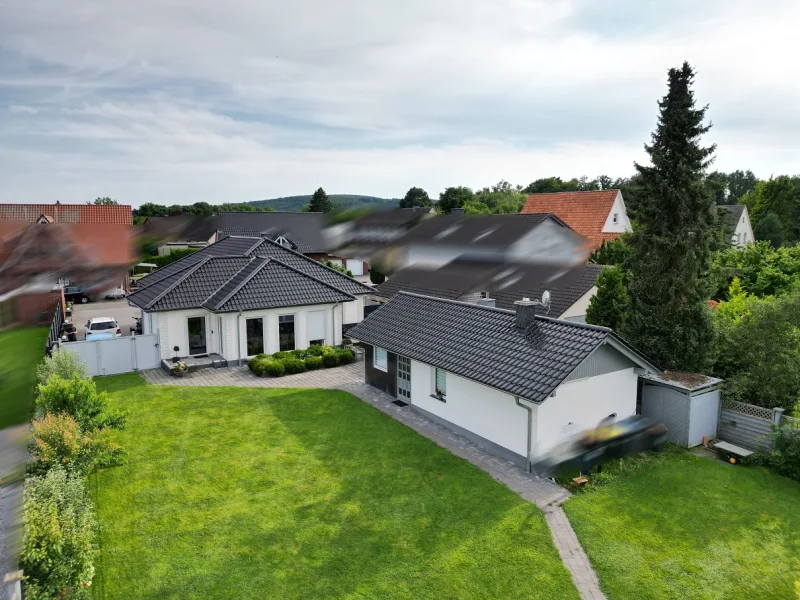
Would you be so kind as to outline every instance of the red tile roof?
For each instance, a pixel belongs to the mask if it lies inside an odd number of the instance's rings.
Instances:
[[[594,248],[599,247],[604,240],[613,240],[621,235],[617,233],[605,233],[601,231],[603,227],[619,192],[616,188],[607,190],[574,192],[542,193],[529,195],[521,212],[523,214],[548,212],[554,213],[578,233],[583,235],[590,239]]]
[[[36,223],[42,215],[50,217],[57,223],[92,223],[126,225],[133,225],[131,206],[126,205],[60,204],[0,204],[0,219],[18,219]]]

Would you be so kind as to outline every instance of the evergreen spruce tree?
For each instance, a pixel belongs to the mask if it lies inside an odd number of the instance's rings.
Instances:
[[[686,61],[682,67],[668,70],[668,93],[659,103],[660,112],[656,130],[652,135],[652,144],[645,146],[653,166],[634,164],[640,176],[642,195],[637,211],[638,226],[628,239],[633,251],[630,262],[629,304],[621,327],[622,335],[663,369],[701,371],[707,366],[714,335],[713,326],[706,302],[704,278],[709,264],[713,220],[713,198],[704,182],[705,171],[713,160],[714,146],[702,147],[699,138],[711,128],[703,123],[707,107],[696,108],[692,86],[695,74]]]
[[[332,204],[323,188],[319,187],[314,193],[308,207],[308,212],[321,212],[326,213],[332,211]]]
[[[586,322],[592,324],[608,327],[616,331],[620,327],[627,304],[628,298],[625,283],[625,274],[619,266],[605,268],[599,275],[597,281],[597,292],[590,300],[586,315]]]

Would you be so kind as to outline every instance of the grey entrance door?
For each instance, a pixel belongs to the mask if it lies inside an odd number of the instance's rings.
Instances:
[[[397,397],[410,400],[411,394],[411,366],[409,358],[398,355],[397,386]]]
[[[188,317],[189,354],[194,355],[205,354],[207,351],[206,322],[205,317]]]

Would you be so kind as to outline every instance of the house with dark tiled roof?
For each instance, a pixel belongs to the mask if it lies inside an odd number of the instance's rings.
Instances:
[[[611,416],[621,419],[635,414],[639,373],[660,371],[648,359],[607,328],[536,315],[535,301],[517,300],[513,311],[402,292],[347,332],[365,345],[365,382],[498,455],[525,468],[571,436]]]
[[[139,287],[127,300],[142,310],[143,334],[158,334],[161,359],[214,354],[220,355],[229,363],[240,363],[257,354],[305,348],[314,344],[341,344],[343,326],[352,326],[364,319],[364,297],[372,291],[370,287],[268,238],[231,235],[150,274],[139,281]]]
[[[599,247],[603,241],[611,241],[617,238],[623,233],[632,231],[621,191],[614,189],[603,190],[532,194],[528,196],[521,213],[526,214],[549,212],[555,214],[575,231],[590,240],[592,249]]]
[[[590,299],[597,291],[596,284],[597,278],[604,267],[596,264],[563,265],[550,263],[532,264],[519,263],[515,264],[457,260],[441,267],[431,269],[413,265],[395,272],[390,279],[375,287],[374,298],[379,301],[387,301],[402,291],[447,299],[478,303],[505,309],[514,309],[514,302],[525,297],[539,299],[548,291],[549,301],[547,305],[536,305],[535,310],[537,314],[580,322],[584,322]]]
[[[718,217],[719,226],[722,228],[724,241],[736,247],[743,247],[750,243],[754,243],[755,239],[748,212],[746,205],[717,205]]]

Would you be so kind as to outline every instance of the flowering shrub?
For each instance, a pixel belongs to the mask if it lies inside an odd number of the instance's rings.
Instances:
[[[110,440],[106,430],[91,430],[82,432],[76,420],[65,413],[56,414],[48,413],[42,417],[33,421],[31,435],[28,446],[31,457],[28,468],[31,473],[41,475],[53,468],[60,467],[83,476],[98,467],[119,465],[123,457],[122,449]]]
[[[188,372],[189,367],[187,363],[179,360],[173,364],[171,368],[172,372],[180,374]]]
[[[73,599],[89,598],[87,587],[91,584],[94,573],[93,561],[96,554],[95,540],[97,521],[81,476],[70,474],[60,467],[54,467],[41,477],[30,477],[25,484],[23,516],[25,535],[20,565],[24,572],[26,598],[30,600]]]

